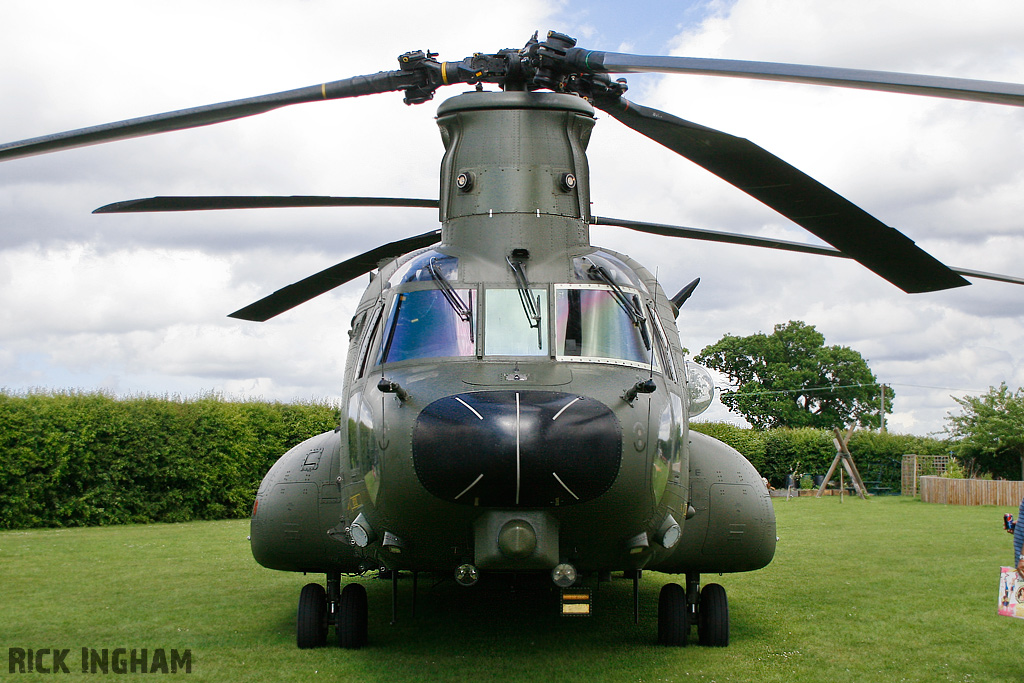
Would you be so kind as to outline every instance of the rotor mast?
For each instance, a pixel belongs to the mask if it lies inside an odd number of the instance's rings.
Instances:
[[[440,207],[443,245],[464,256],[475,255],[501,263],[513,249],[525,249],[536,254],[563,254],[589,247],[590,194],[589,169],[585,151],[595,121],[593,107],[576,95],[518,92],[471,92],[449,99],[438,108],[438,122],[446,150],[441,166]]]

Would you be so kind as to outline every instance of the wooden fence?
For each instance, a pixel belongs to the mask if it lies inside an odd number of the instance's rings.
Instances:
[[[940,475],[946,471],[950,459],[950,455],[926,455],[906,454],[902,458],[901,495],[917,496],[920,492],[920,477],[930,475]]]
[[[923,476],[918,479],[922,502],[958,505],[994,505],[1017,508],[1024,497],[1024,481],[957,479],[953,479],[936,476]]]

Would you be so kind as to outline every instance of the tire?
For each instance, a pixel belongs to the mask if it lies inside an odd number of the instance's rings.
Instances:
[[[328,628],[326,591],[320,584],[310,583],[303,587],[300,593],[296,625],[296,634],[297,646],[302,649],[322,647],[326,644]]]
[[[686,646],[689,628],[689,612],[686,600],[686,591],[678,584],[670,583],[663,586],[659,595],[658,616],[658,640],[660,644],[672,646]]]
[[[729,612],[726,591],[720,584],[707,584],[700,592],[700,602],[698,614],[698,631],[699,641],[702,646],[717,647],[726,647],[729,643]]]
[[[336,632],[339,646],[348,649],[359,649],[367,643],[368,637],[368,602],[365,588],[360,584],[352,584],[345,585],[341,593],[336,625]]]

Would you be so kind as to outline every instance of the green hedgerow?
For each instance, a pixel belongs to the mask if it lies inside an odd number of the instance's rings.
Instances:
[[[0,392],[0,528],[58,527],[148,522],[165,522],[246,517],[261,477],[281,454],[306,438],[334,428],[338,422],[338,409],[326,403],[291,404],[228,400],[215,394],[189,399],[143,396],[120,399],[98,392],[33,392],[22,394]]]
[[[743,454],[773,486],[780,488],[784,486],[786,476],[799,469],[798,474],[825,475],[835,456],[834,433],[830,430],[810,428],[781,428],[761,431],[743,428],[725,423],[706,423],[694,422],[690,428],[723,441]],[[900,489],[901,461],[903,454],[937,455],[949,452],[949,444],[942,440],[930,438],[862,430],[853,433],[849,445],[851,453],[864,480],[895,491]]]

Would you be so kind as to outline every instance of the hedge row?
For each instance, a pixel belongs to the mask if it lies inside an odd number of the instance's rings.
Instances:
[[[761,431],[741,428],[727,423],[695,423],[690,424],[692,429],[723,441],[742,453],[774,487],[783,487],[786,476],[796,471],[800,474],[825,475],[835,456],[834,435],[832,431],[812,428],[776,429]],[[946,441],[925,437],[865,431],[856,431],[851,438],[849,449],[865,482],[878,482],[894,491],[900,491],[901,461],[903,454],[935,455],[949,454],[949,445]]]
[[[338,422],[337,409],[325,403],[288,404],[259,402],[233,402],[214,395],[184,400],[150,397],[119,399],[100,393],[0,393],[0,528],[54,527],[247,517],[260,479],[281,454],[308,437],[334,428]]]
[[[0,392],[0,529],[239,518],[247,516],[260,479],[281,454],[304,439],[335,427],[339,420],[337,408],[325,403],[232,402],[215,395],[185,400],[151,397],[119,399],[100,393],[45,393],[13,394]],[[791,471],[824,475],[835,454],[831,432],[811,428],[756,431],[722,423],[693,423],[691,428],[726,442],[744,454],[773,485],[780,488]],[[849,446],[864,478],[898,490],[902,454],[947,454],[949,445],[936,439],[862,431],[855,433]]]

